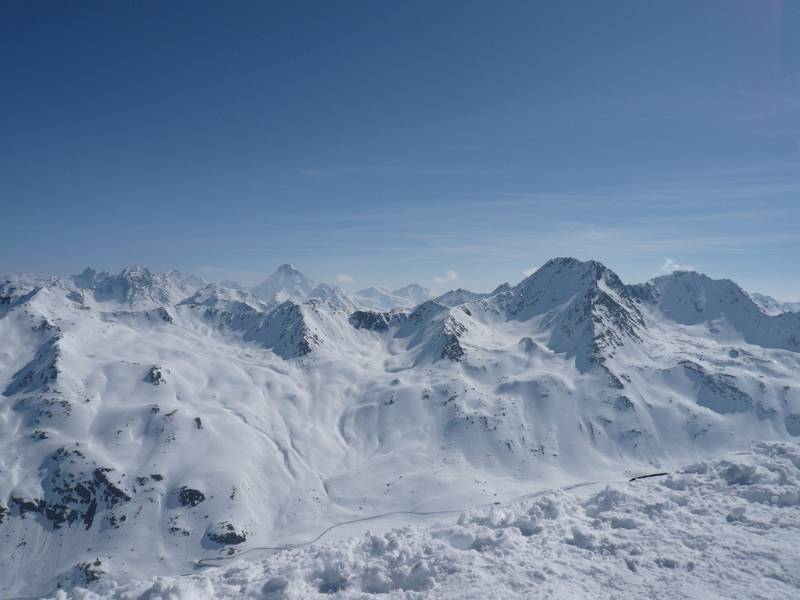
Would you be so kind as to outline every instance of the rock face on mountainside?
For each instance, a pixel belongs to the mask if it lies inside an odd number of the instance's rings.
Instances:
[[[421,286],[349,294],[334,286],[315,284],[287,264],[252,291],[134,267],[115,274],[90,270],[70,278],[13,277],[0,287],[0,596],[30,595],[128,573],[154,575],[183,572],[202,557],[295,541],[334,522],[395,511],[448,509],[509,499],[529,492],[533,482],[570,481],[658,469],[758,440],[800,437],[800,313],[765,311],[733,282],[682,272],[630,286],[600,262],[555,258],[515,286],[505,284],[485,295],[458,289],[434,300]]]
[[[545,327],[550,331],[548,346],[556,352],[575,358],[577,367],[585,372],[594,363],[602,363],[627,342],[640,342],[646,325],[640,309],[629,290],[612,271],[596,261],[583,262],[568,258],[552,260],[511,290],[506,310],[509,319],[525,321],[539,317]]]

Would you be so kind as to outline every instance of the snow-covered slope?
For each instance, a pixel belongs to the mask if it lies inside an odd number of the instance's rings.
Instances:
[[[796,541],[800,533],[800,447],[796,444],[762,443],[750,450],[691,464],[665,477],[607,484],[590,484],[570,491],[557,490],[506,504],[462,512],[458,519],[429,527],[409,527],[382,533],[371,533],[334,543],[321,543],[248,562],[214,561],[222,566],[179,577],[123,583],[101,582],[93,591],[81,590],[55,597],[88,599],[170,598],[176,600],[288,598],[294,599],[338,597],[343,599],[432,597],[446,599],[481,598],[795,598],[800,596],[799,552]]]
[[[764,312],[771,315],[775,315],[787,312],[800,312],[800,302],[784,302],[777,300],[773,297],[757,293],[750,293],[749,296],[762,310]]]
[[[401,512],[369,521],[374,529],[431,519],[431,512],[503,502],[535,490],[675,466],[761,440],[800,437],[800,314],[767,315],[733,283],[681,272],[639,285],[626,285],[603,264],[556,258],[517,285],[451,306],[430,299],[413,307],[370,310],[332,286],[316,286],[287,268],[257,294],[140,269],[46,280],[20,276],[0,287],[0,596],[42,594],[52,589],[112,577],[118,580],[188,572],[198,560],[305,540],[335,522]]]

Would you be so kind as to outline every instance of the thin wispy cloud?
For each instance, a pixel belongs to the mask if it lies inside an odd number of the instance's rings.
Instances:
[[[354,281],[354,280],[352,276],[344,273],[340,273],[336,275],[336,279],[338,283],[346,284],[351,283]]]
[[[458,274],[454,270],[450,270],[443,276],[437,276],[432,279],[434,283],[440,284],[457,281],[458,279]]]
[[[694,271],[698,270],[693,266],[688,264],[683,264],[676,261],[671,258],[667,257],[659,269],[657,273],[660,275],[666,274],[670,274],[677,271]]]

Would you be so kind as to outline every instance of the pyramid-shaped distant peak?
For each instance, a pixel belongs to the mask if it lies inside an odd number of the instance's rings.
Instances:
[[[300,274],[300,272],[293,264],[289,263],[284,263],[277,268],[276,272],[281,273],[289,273],[296,274],[294,273]]]
[[[302,300],[309,294],[316,284],[305,276],[291,264],[286,263],[279,266],[276,271],[251,290],[258,297],[269,302],[281,302],[290,298]]]

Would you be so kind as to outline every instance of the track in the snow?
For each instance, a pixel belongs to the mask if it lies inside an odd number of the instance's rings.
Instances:
[[[426,516],[459,514],[465,511],[495,506],[501,503],[492,503],[473,507],[431,511],[392,511],[375,515],[338,522],[326,528],[310,541],[271,547],[267,546],[254,547],[239,553],[228,556],[211,557],[198,560],[195,564],[196,568],[212,567],[222,562],[240,558],[256,552],[269,552],[273,553],[310,546],[318,542],[331,531],[340,527],[357,523],[370,521],[396,515],[405,515]],[[626,483],[618,481],[589,481],[562,487],[543,490],[529,494],[523,495],[503,503],[507,505],[515,502],[540,496],[555,491],[568,491],[592,485],[613,484]]]

